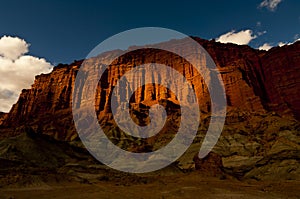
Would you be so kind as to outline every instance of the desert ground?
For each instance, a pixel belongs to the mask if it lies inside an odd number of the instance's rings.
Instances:
[[[300,198],[300,182],[295,180],[271,182],[251,180],[245,181],[241,181],[234,179],[221,179],[217,177],[205,177],[196,171],[186,174],[180,173],[171,175],[151,176],[145,176],[145,175],[133,177],[132,176],[116,178],[111,179],[108,177],[96,182],[70,181],[62,178],[64,176],[48,176],[48,181],[42,181],[37,177],[31,179],[31,183],[15,185],[6,187],[0,189],[0,199],[29,199],[33,198],[48,199],[52,198],[65,199],[79,199],[83,198],[88,199],[101,198],[162,198],[241,198],[245,199],[262,198]],[[90,176],[91,179],[96,176]]]

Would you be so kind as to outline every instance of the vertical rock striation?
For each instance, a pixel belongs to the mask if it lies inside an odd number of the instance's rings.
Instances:
[[[225,87],[228,107],[243,110],[257,112],[274,111],[282,115],[289,115],[300,119],[300,81],[300,42],[287,46],[274,48],[267,52],[253,49],[248,46],[242,46],[231,44],[224,44],[193,38],[207,50],[215,62],[221,74]],[[37,76],[31,89],[23,89],[18,101],[5,118],[0,120],[0,124],[2,128],[8,127],[17,128],[23,125],[30,125],[38,131],[49,135],[59,140],[72,140],[77,137],[72,118],[72,94],[76,75],[83,61],[76,61],[69,65],[59,65],[49,74],[44,74]],[[109,116],[110,110],[109,106],[113,88],[122,75],[136,66],[147,63],[158,63],[171,66],[185,76],[192,85],[201,104],[200,109],[205,112],[210,112],[210,100],[208,91],[203,79],[186,60],[176,55],[154,49],[141,50],[137,50],[126,54],[113,61],[102,77],[97,90],[95,98],[97,115],[107,115],[106,120],[112,119]],[[164,87],[159,85],[148,84],[136,90],[133,96],[127,96],[132,104],[149,106],[162,100],[166,100],[176,105],[178,103],[176,95]],[[117,51],[112,51],[84,62],[96,67],[101,67],[103,60],[108,59],[110,55]],[[79,90],[75,90],[75,103],[79,106],[89,105],[87,100],[78,96],[81,92],[85,93],[79,85]],[[166,74],[158,69],[151,78],[163,82],[165,78],[172,78],[172,74]],[[117,92],[130,92],[126,87]],[[82,78],[82,84],[86,81]],[[136,82],[138,86],[142,82]],[[185,96],[189,94],[180,93]],[[184,44],[180,47],[185,48]]]

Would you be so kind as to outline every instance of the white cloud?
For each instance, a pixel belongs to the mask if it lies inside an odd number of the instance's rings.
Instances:
[[[254,33],[250,30],[243,30],[239,32],[236,32],[233,30],[229,32],[222,35],[216,39],[217,42],[226,43],[232,43],[241,45],[245,45],[249,44],[249,42],[257,37],[257,36],[252,34]]]
[[[20,93],[22,89],[26,88],[30,88],[30,86],[33,82],[36,75],[43,73],[48,73],[52,71],[53,66],[44,59],[35,57],[29,55],[25,55],[28,51],[29,44],[25,41],[17,37],[3,36],[0,40],[0,104],[0,110],[5,112],[9,111],[11,107],[17,100]]]
[[[267,31],[260,31],[262,32],[257,32],[258,36],[259,36],[263,35],[267,33]]]
[[[274,46],[269,45],[271,44],[265,43],[263,45],[259,47],[259,50],[266,50],[267,51],[273,47]]]
[[[291,45],[298,41],[300,41],[300,38],[294,37],[295,40],[292,42],[279,42],[278,45],[280,47],[287,45]]]
[[[273,11],[275,11],[277,7],[283,0],[266,0],[262,1],[258,7],[261,8],[265,7],[270,10]]]
[[[28,52],[28,50],[29,44],[28,44],[23,40],[19,38],[16,37],[4,36],[0,39],[0,55],[9,59],[14,60],[21,56],[22,55]]]
[[[281,47],[287,44],[286,42],[280,42],[279,41],[278,46]]]
[[[299,34],[296,34],[294,37],[294,41],[292,42],[281,42],[283,41],[278,42],[277,46],[282,47],[282,46],[291,45],[298,41],[300,41]],[[266,50],[266,51],[272,48],[274,46],[272,46],[268,43],[264,43],[263,45],[259,47],[259,50]]]

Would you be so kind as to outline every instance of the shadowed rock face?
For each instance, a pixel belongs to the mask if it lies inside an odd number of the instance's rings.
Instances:
[[[7,116],[7,113],[0,112],[0,124],[1,126],[3,122]]]
[[[288,115],[300,119],[300,102],[298,98],[300,94],[300,55],[300,42],[279,48],[274,48],[267,52],[253,49],[247,46],[240,46],[232,44],[224,44],[193,38],[207,50],[215,62],[224,82],[229,110],[233,108],[253,112],[263,112],[274,111],[281,115]],[[37,76],[32,88],[23,90],[18,101],[12,108],[7,117],[3,122],[2,127],[11,127],[16,128],[23,125],[29,125],[37,131],[51,136],[59,140],[72,140],[77,137],[72,118],[71,108],[72,92],[76,75],[82,62],[76,61],[69,65],[59,65],[49,74]],[[161,63],[172,67],[185,76],[193,86],[200,101],[200,110],[205,113],[210,113],[210,100],[207,87],[200,76],[187,61],[176,55],[154,49],[132,51],[113,61],[102,77],[95,96],[97,114],[100,121],[107,122],[112,120],[109,105],[109,100],[112,94],[112,90],[119,78],[126,72],[139,65],[147,63]],[[162,100],[167,100],[171,106],[177,107],[177,98],[163,86],[149,84],[139,88],[130,99],[132,107],[149,106]],[[109,59],[113,51],[91,59],[84,64],[99,65],[103,59]],[[172,78],[158,71],[153,78]],[[85,102],[75,99],[76,103],[83,106]],[[75,90],[75,96],[79,99],[77,94],[82,91]],[[164,45],[171,45],[167,41]],[[142,123],[142,119],[136,118]]]

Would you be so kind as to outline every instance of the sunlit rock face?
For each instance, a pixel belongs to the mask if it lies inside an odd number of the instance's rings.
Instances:
[[[279,48],[274,48],[269,51],[259,51],[246,46],[242,46],[231,44],[224,44],[193,38],[205,48],[213,59],[220,72],[226,91],[228,110],[235,109],[244,111],[261,113],[274,111],[280,115],[300,118],[300,102],[298,98],[300,94],[300,72],[300,42]],[[38,75],[31,89],[23,90],[18,101],[12,108],[7,117],[3,119],[2,127],[10,127],[17,128],[24,125],[30,125],[38,132],[49,135],[59,140],[74,140],[77,136],[72,119],[72,95],[76,75],[83,61],[76,61],[69,65],[59,65],[49,74]],[[209,79],[211,74],[199,74],[191,64],[177,55],[153,48],[149,49],[135,50],[125,54],[112,62],[102,76],[97,88],[95,98],[95,110],[101,124],[114,123],[110,108],[110,101],[113,90],[119,80],[124,74],[137,66],[148,63],[157,63],[166,65],[175,69],[187,79],[195,91],[198,99],[201,112],[209,114],[211,106],[208,89],[209,85],[204,84],[203,78]],[[161,104],[176,113],[170,118],[174,121],[178,121],[180,117],[180,108],[177,96],[170,90],[159,84],[147,84],[138,88],[131,97],[126,94],[130,90],[129,86],[122,87],[118,92],[125,92],[126,98],[131,103],[131,116],[136,123],[147,125],[149,121],[147,116],[149,107],[154,104]],[[84,61],[84,63],[96,68],[107,66],[103,64],[117,51],[112,51]],[[89,98],[78,94],[90,93],[90,87],[84,86],[85,90],[77,90],[84,87],[79,86],[74,92],[76,106],[89,106]],[[168,78],[172,78],[172,74],[157,68],[150,78],[162,83]],[[190,96],[186,91],[178,91],[180,96]],[[141,81],[136,77],[134,84],[141,85]],[[172,42],[167,42],[163,44],[172,46]],[[98,78],[97,74],[86,74],[95,76],[93,78]],[[183,41],[181,48],[186,48]],[[116,100],[124,100],[116,96]],[[230,122],[230,116],[226,122]],[[81,85],[85,83],[84,78]]]

